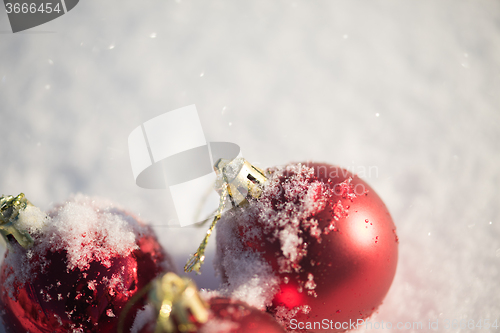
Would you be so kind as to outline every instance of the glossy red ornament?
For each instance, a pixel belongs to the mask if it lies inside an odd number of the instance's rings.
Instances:
[[[116,332],[119,314],[129,299],[163,271],[168,271],[173,269],[170,259],[159,244],[152,229],[144,224],[135,216],[105,201],[98,201],[78,195],[71,201],[58,207],[49,214],[43,228],[31,230],[30,234],[34,241],[33,246],[27,249],[20,246],[14,238],[8,237],[10,245],[0,269],[0,299],[1,315],[7,332],[17,333],[68,332]],[[131,327],[136,311],[144,305],[144,300],[140,300],[133,308],[127,321],[127,327]],[[113,241],[109,240],[114,237],[124,237]],[[91,219],[95,219],[94,223],[85,224]],[[79,212],[90,215],[80,216]]]
[[[194,282],[186,277],[180,277],[173,273],[169,272],[156,279],[137,295],[148,293],[148,304],[143,310],[139,312],[131,330],[140,333],[177,333],[188,332],[211,333],[285,333],[284,329],[280,325],[272,316],[253,307],[243,302],[220,296],[217,292],[199,292]],[[136,296],[128,304],[121,316],[117,333],[122,333],[124,326],[121,321],[127,316],[128,307],[134,304]]]
[[[208,323],[205,324],[204,332],[237,333],[278,333],[285,332],[278,322],[270,315],[250,306],[243,302],[234,300],[227,298],[217,297],[209,300],[211,314]]]
[[[207,323],[201,324],[197,324],[195,328],[183,332],[216,333],[284,333],[285,331],[277,321],[269,314],[261,311],[243,302],[223,297],[215,297],[208,300],[209,315]],[[151,320],[146,326],[139,331],[141,333],[151,333],[155,332],[155,321]],[[182,333],[178,329],[168,333]],[[168,332],[161,331],[161,333],[166,333]],[[192,319],[193,323],[196,321]]]
[[[216,266],[229,293],[240,293],[246,284],[262,292],[262,304],[251,303],[271,313],[289,330],[316,332],[335,332],[353,328],[352,323],[370,316],[382,302],[390,287],[396,270],[398,247],[398,240],[392,219],[384,203],[368,184],[348,171],[332,165],[319,163],[305,163],[270,169],[269,180],[258,199],[250,199],[249,204],[225,213],[217,225],[217,249]],[[252,285],[252,275],[258,275],[266,271],[259,283]],[[241,270],[247,270],[245,274],[250,275],[246,281]],[[251,258],[256,256],[263,265]],[[248,265],[264,267],[254,269]]]

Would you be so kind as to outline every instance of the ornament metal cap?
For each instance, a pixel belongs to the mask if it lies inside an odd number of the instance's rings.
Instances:
[[[262,192],[262,187],[267,180],[265,173],[262,169],[254,166],[244,159],[240,158],[229,160],[220,158],[215,164],[214,167],[217,177],[215,184],[215,189],[220,195],[219,206],[209,229],[195,254],[190,257],[184,268],[184,272],[190,272],[194,270],[199,273],[202,264],[205,258],[205,250],[208,243],[208,240],[214,229],[216,224],[221,217],[222,212],[225,206],[226,198],[228,196],[233,208],[240,207],[248,203],[248,198],[259,198]]]
[[[34,242],[29,233],[25,230],[19,229],[16,224],[20,212],[24,210],[28,206],[34,206],[25,197],[24,193],[21,193],[15,197],[11,195],[0,197],[0,232],[9,246],[10,246],[9,235],[11,235],[20,245],[26,249],[32,246]]]
[[[224,185],[228,186],[228,193],[234,208],[240,205],[249,197],[258,198],[262,192],[261,188],[267,179],[263,170],[254,166],[244,159],[243,158],[239,158],[232,160],[223,159],[221,158],[215,163],[214,168],[217,175],[216,190],[222,196],[222,188]]]
[[[197,329],[195,323],[200,324],[207,322],[209,314],[208,311],[208,306],[201,298],[198,293],[195,283],[187,278],[182,278],[170,272],[153,282],[153,287],[149,294],[149,300],[159,312],[155,332],[175,332],[177,330],[183,332],[191,332]],[[189,319],[191,315],[193,319]]]
[[[174,273],[170,272],[157,278],[149,283],[144,289],[140,291],[133,297],[122,311],[118,328],[119,333],[124,333],[124,322],[127,314],[135,303],[148,292],[148,302],[154,307],[157,312],[156,324],[154,329],[154,333],[192,332],[196,332],[198,326],[207,322],[209,317],[209,305],[200,297],[195,283],[187,277],[180,277]]]

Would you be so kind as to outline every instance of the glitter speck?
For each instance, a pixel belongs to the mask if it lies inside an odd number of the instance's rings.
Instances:
[[[229,122],[229,126],[232,126],[232,122]]]
[[[109,46],[110,51],[111,50],[115,48],[115,44],[114,46],[113,44]]]
[[[203,77],[204,76],[204,72],[201,72],[200,75],[200,77]]]
[[[345,33],[343,36],[344,39],[347,39],[348,37],[347,33],[346,35]]]
[[[156,38],[157,36],[157,34],[155,33],[151,33],[150,36],[150,38]]]
[[[431,234],[431,232],[429,232],[428,235],[429,237]]]
[[[375,116],[378,117],[381,115],[378,113],[376,113]]]

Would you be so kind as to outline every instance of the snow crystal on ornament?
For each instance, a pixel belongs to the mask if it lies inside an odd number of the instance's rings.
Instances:
[[[139,224],[136,218],[121,208],[104,199],[87,197],[80,194],[73,197],[65,203],[56,207],[47,215],[36,207],[28,206],[25,210],[20,212],[17,222],[18,227],[24,230],[28,230],[37,240],[33,246],[25,253],[17,243],[6,260],[6,264],[13,267],[16,274],[10,274],[4,283],[12,298],[14,287],[14,279],[18,283],[23,283],[34,280],[39,269],[43,274],[47,262],[43,259],[48,252],[67,251],[67,271],[77,268],[84,271],[92,261],[98,261],[105,265],[111,266],[111,259],[116,256],[126,256],[139,247],[136,244],[136,234],[139,235],[147,231],[146,227]],[[118,281],[110,281],[111,284],[121,283]]]
[[[291,225],[287,225],[284,230],[280,231],[279,235],[281,246],[282,254],[292,262],[296,261],[299,254],[297,250],[303,241],[298,235],[295,228]]]
[[[77,267],[82,270],[88,267],[89,263],[94,260],[110,265],[110,257],[115,256],[126,256],[136,249],[134,229],[139,228],[133,217],[107,200],[90,198],[82,195],[77,195],[71,200],[50,213],[52,220],[48,225],[41,243],[52,243],[51,251],[66,249],[68,253],[68,270]]]
[[[311,307],[307,305],[303,305],[301,306],[297,306],[291,309],[286,308],[288,307],[282,306],[278,306],[276,309],[276,313],[274,314],[274,318],[284,327],[285,327],[289,326],[291,318],[292,319],[298,313],[308,314],[311,310]]]
[[[203,288],[202,287],[199,291],[199,295],[203,300],[207,302],[211,299],[213,298],[222,297],[222,296],[218,290],[211,290]]]
[[[263,311],[265,306],[271,302],[275,291],[278,291],[279,279],[273,272],[272,267],[261,258],[259,254],[245,251],[241,243],[234,241],[227,247],[231,249],[229,255],[219,258],[223,261],[218,263],[232,273],[228,278],[227,283],[223,283],[219,291],[220,295],[234,298],[245,302],[250,305],[258,308]],[[218,232],[217,237],[220,237]],[[232,238],[227,238],[228,241]]]
[[[14,226],[19,230],[27,231],[30,233],[34,233],[41,230],[47,221],[48,219],[47,215],[43,212],[36,206],[28,205],[25,209],[20,211],[19,214],[18,219],[14,221]]]
[[[304,198],[303,203],[305,208],[311,215],[315,215],[315,214],[320,212],[325,209],[327,202],[327,198],[323,195],[324,189],[321,183],[313,183],[309,188]]]
[[[217,253],[214,263],[216,271],[221,275],[223,282],[222,294],[242,300],[260,309],[270,306],[274,296],[279,288],[280,280],[278,273],[299,273],[301,269],[300,263],[307,254],[307,245],[303,237],[306,232],[320,243],[322,231],[318,226],[318,221],[313,217],[324,210],[334,192],[328,185],[318,180],[314,174],[314,169],[301,164],[270,168],[270,175],[261,195],[257,200],[251,199],[251,204],[226,212],[217,224]],[[340,195],[351,199],[355,198],[350,179],[340,184]],[[315,283],[312,276],[303,277],[302,285],[310,292],[314,294]],[[345,216],[348,210],[337,203],[331,207],[339,217]],[[272,267],[269,258],[265,259],[263,253],[271,249],[276,253],[266,253],[276,262],[276,267]],[[275,249],[269,244],[277,244]],[[332,221],[332,228],[328,232],[335,229]]]

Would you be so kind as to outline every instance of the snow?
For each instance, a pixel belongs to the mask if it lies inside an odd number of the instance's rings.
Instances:
[[[30,234],[32,233],[39,232],[44,226],[47,221],[48,217],[39,207],[29,205],[24,209],[19,212],[18,220],[17,218],[14,222],[13,225],[16,229],[29,232]]]
[[[133,324],[131,328],[131,333],[138,333],[142,329],[149,323],[156,321],[158,315],[154,312],[156,312],[154,308],[151,304],[148,304],[138,311],[135,319]]]
[[[76,268],[81,270],[88,268],[90,261],[98,261],[109,268],[111,264],[110,259],[115,256],[126,256],[139,247],[136,244],[136,237],[141,231],[141,225],[130,215],[107,201],[77,195],[71,200],[66,202],[62,207],[58,207],[55,212],[51,213],[52,221],[47,225],[47,229],[40,232],[43,236],[39,239],[41,244],[50,244],[52,251],[66,249],[68,253],[68,269],[72,270]]]
[[[77,269],[86,270],[92,261],[97,261],[110,268],[112,258],[119,256],[123,257],[128,255],[137,248],[136,237],[149,231],[145,228],[144,223],[118,206],[113,204],[108,199],[93,198],[78,194],[51,210],[47,215],[38,208],[28,206],[28,208],[20,213],[16,225],[29,231],[36,241],[26,254],[15,246],[6,260],[16,273],[8,276],[4,284],[9,294],[13,295],[15,283],[30,283],[35,276],[41,273],[37,266],[46,264],[45,258],[48,252],[67,251],[67,271]],[[116,276],[117,281],[109,281],[113,284],[119,283],[120,277]],[[94,281],[88,281],[91,289]]]
[[[265,309],[265,306],[271,303],[274,294],[279,288],[279,279],[273,271],[271,266],[261,258],[259,254],[244,248],[238,237],[236,228],[226,228],[222,227],[223,231],[216,234],[217,239],[221,246],[217,248],[218,255],[216,259],[216,270],[218,275],[224,275],[224,270],[232,272],[227,277],[227,282],[222,284],[218,289],[221,296],[230,297],[241,300],[261,310]],[[220,230],[220,225],[224,225],[228,217],[233,215],[234,211],[229,211],[218,223],[217,229]],[[223,252],[231,254],[227,256],[222,255]],[[259,234],[254,236],[258,238]]]
[[[127,135],[140,124],[167,111],[196,103],[207,141],[237,142],[247,160],[262,168],[297,161],[314,160],[336,164],[359,173],[385,201],[396,224],[400,241],[398,268],[393,285],[373,321],[398,322],[500,318],[500,94],[499,2],[492,0],[324,1],[295,0],[236,2],[223,0],[199,2],[190,1],[108,2],[82,0],[70,13],[30,31],[13,35],[9,31],[5,10],[0,10],[0,193],[16,195],[21,192],[43,211],[77,193],[108,198],[155,225],[162,243],[176,260],[179,272],[204,236],[206,228],[178,228],[169,192],[141,189],[134,184],[127,148]],[[213,235],[200,276],[194,276],[199,287],[216,288],[219,283],[210,264],[216,252]],[[371,328],[369,332],[390,331]]]

